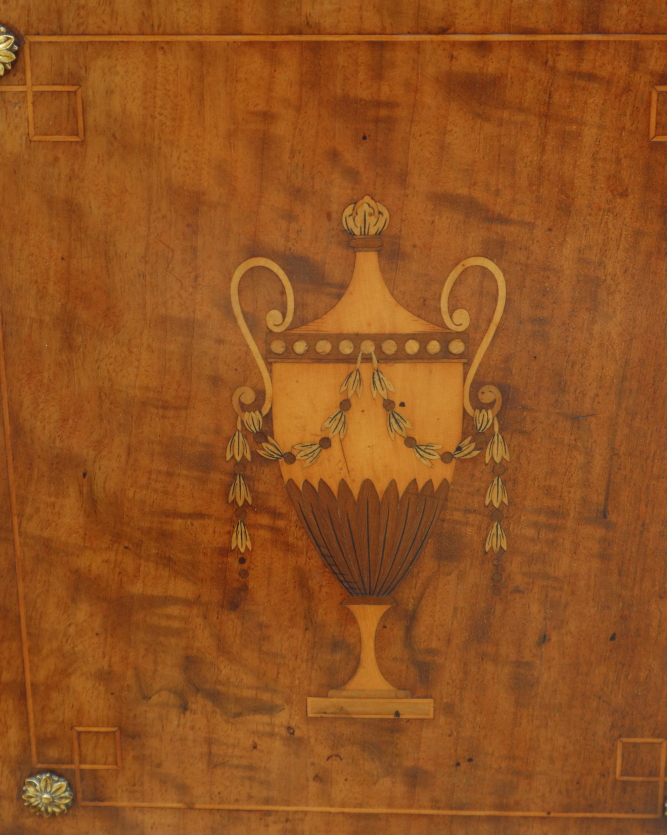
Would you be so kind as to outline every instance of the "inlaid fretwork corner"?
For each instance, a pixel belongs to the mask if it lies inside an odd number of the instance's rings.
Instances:
[[[39,142],[80,142],[84,140],[83,104],[81,87],[76,85],[34,85],[32,79],[32,67],[29,41],[27,37],[22,50],[23,60],[25,64],[25,84],[20,85],[0,84],[0,92],[10,93],[15,92],[26,94],[28,125],[28,137],[30,141]],[[75,134],[37,134],[35,126],[35,93],[61,93],[74,94],[77,130]],[[3,54],[13,55],[13,53],[2,49],[3,45],[2,39],[11,37],[13,45],[15,37],[0,25],[0,66],[3,76],[11,65],[8,58],[2,58]],[[9,47],[14,50],[14,45]]]

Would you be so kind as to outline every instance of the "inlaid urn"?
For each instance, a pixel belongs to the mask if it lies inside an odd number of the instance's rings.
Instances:
[[[481,450],[472,436],[462,441],[464,408],[474,416],[477,442],[493,422],[501,401],[499,390],[487,385],[479,394],[481,401],[494,407],[472,410],[469,400],[470,382],[501,315],[505,281],[496,265],[484,258],[466,259],[452,272],[443,291],[442,306],[446,327],[435,325],[404,309],[390,294],[381,274],[379,255],[389,218],[388,209],[368,196],[344,209],[343,221],[355,259],[352,280],[339,302],[325,315],[309,324],[289,330],[294,299],[284,271],[267,259],[254,258],[238,267],[232,283],[232,298],[237,318],[262,369],[267,397],[261,411],[243,410],[255,397],[246,387],[235,392],[234,401],[239,416],[237,432],[228,448],[228,458],[251,453],[243,430],[250,430],[262,456],[278,461],[288,494],[313,545],[348,596],[342,603],[354,614],[361,632],[361,656],[357,671],[349,682],[321,697],[308,698],[308,716],[340,716],[432,718],[433,699],[413,699],[410,693],[389,683],[380,672],[375,655],[375,633],[382,614],[395,603],[391,596],[423,551],[435,522],[444,511],[457,459],[472,458]],[[450,288],[462,270],[475,264],[489,268],[498,279],[499,301],[494,320],[467,375],[469,363],[468,313],[459,309],[450,317],[446,306]],[[238,302],[238,284],[244,272],[254,266],[267,266],[279,276],[287,293],[287,317],[274,310],[267,317],[266,357],[272,370],[270,376],[246,326]],[[264,432],[262,418],[273,408],[273,436]],[[246,525],[235,528],[236,544],[250,541]]]

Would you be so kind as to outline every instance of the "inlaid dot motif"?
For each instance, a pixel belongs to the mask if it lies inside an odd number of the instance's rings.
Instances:
[[[297,355],[301,355],[305,354],[308,350],[309,346],[306,341],[301,339],[302,340],[298,340],[293,344],[292,349]]]
[[[317,342],[315,346],[317,353],[324,355],[328,354],[331,350],[332,346],[330,342],[326,339],[322,339]]]
[[[449,352],[458,355],[465,351],[465,344],[462,340],[458,339],[452,339],[448,344],[448,348]]]
[[[369,354],[375,350],[375,343],[371,340],[363,340],[360,346],[360,350],[364,353]]]
[[[420,348],[420,345],[418,341],[414,339],[408,339],[405,344],[405,350],[407,354],[412,355],[417,354]]]
[[[429,341],[426,346],[426,350],[430,355],[434,355],[440,352],[442,346],[439,341],[434,339]]]
[[[279,339],[274,339],[270,344],[271,351],[276,354],[280,355],[284,353],[286,349],[286,344],[283,340]]]
[[[384,354],[390,356],[394,355],[398,348],[396,341],[392,339],[387,339],[382,342],[381,348]]]
[[[339,349],[341,353],[347,355],[352,353],[354,349],[354,343],[349,339],[342,339],[339,344]]]

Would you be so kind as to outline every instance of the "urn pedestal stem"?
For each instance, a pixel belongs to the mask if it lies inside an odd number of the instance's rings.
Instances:
[[[357,670],[350,681],[341,688],[329,691],[329,697],[351,698],[356,697],[391,698],[410,698],[410,691],[396,689],[385,679],[378,667],[375,650],[375,639],[378,625],[384,613],[395,604],[391,597],[349,597],[340,604],[347,607],[354,616],[360,629],[361,641],[360,658]]]
[[[348,597],[343,603],[354,615],[360,630],[361,639],[360,658],[357,670],[351,679],[340,689],[330,690],[326,698],[308,697],[308,713],[310,717],[340,716],[364,718],[433,718],[433,700],[428,698],[412,698],[409,691],[396,689],[385,679],[378,667],[375,650],[375,639],[378,625],[384,613],[395,604],[391,597],[358,597]]]

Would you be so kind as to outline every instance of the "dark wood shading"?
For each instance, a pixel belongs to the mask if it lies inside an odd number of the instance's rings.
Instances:
[[[291,478],[287,483],[288,493],[311,540],[336,578],[351,596],[388,596],[395,589],[414,563],[426,544],[434,522],[446,504],[449,483],[444,479],[436,491],[430,480],[419,490],[414,479],[400,497],[394,480],[386,487],[381,500],[374,484],[368,479],[363,482],[356,499],[345,479],[340,481],[337,497],[325,481],[320,481],[317,489],[307,480],[300,489]]]

